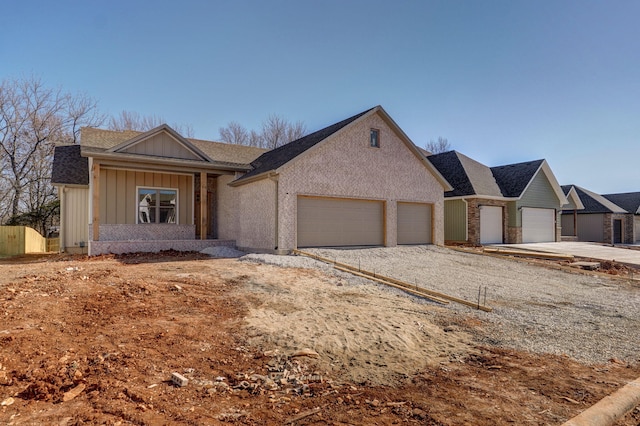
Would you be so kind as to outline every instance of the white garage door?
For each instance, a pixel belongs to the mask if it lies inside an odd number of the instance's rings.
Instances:
[[[432,208],[431,204],[417,203],[397,202],[397,244],[428,244],[432,243],[431,229],[432,227]]]
[[[498,206],[480,206],[480,244],[499,244],[503,243],[503,217],[502,207]]]
[[[522,208],[522,238],[524,243],[535,242],[551,242],[555,241],[555,209],[531,208]]]
[[[375,246],[384,245],[384,203],[379,201],[310,197],[299,196],[297,206],[297,247],[304,247],[360,246]]]

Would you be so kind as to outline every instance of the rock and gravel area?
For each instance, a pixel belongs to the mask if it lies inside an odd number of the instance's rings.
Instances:
[[[483,303],[486,294],[486,304],[493,308],[493,312],[487,313],[454,303],[447,306],[450,311],[476,317],[485,325],[476,329],[476,338],[482,343],[538,353],[566,355],[583,362],[592,363],[606,362],[613,359],[628,362],[639,362],[638,343],[640,339],[640,282],[599,275],[569,272],[509,259],[503,259],[463,252],[435,246],[352,249],[311,249],[305,250],[317,255],[411,283],[432,290],[476,302],[479,294]],[[332,266],[302,256],[278,256],[251,254],[241,259],[280,265],[287,267],[320,268],[325,271],[332,271]],[[363,280],[335,270],[335,273],[350,281],[361,284]]]

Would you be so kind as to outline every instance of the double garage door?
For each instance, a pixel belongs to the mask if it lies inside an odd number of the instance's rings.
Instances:
[[[297,204],[297,247],[374,246],[381,246],[385,244],[385,206],[383,201],[333,198],[309,197],[299,196]],[[408,203],[398,203],[398,244],[423,244],[431,242],[431,208],[430,204]]]

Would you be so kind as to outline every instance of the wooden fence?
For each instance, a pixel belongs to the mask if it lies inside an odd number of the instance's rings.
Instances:
[[[41,253],[59,250],[59,239],[46,239],[34,229],[24,226],[0,226],[0,255],[17,255],[29,253]]]

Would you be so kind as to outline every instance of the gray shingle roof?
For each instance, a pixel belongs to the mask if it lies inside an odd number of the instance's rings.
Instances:
[[[339,122],[272,150],[264,153],[252,162],[253,169],[234,182],[241,182],[264,173],[274,170],[285,164],[346,126],[375,108],[372,108]]]
[[[502,166],[492,167],[491,170],[502,193],[506,197],[520,197],[542,164],[544,160],[537,160],[533,161],[511,164]]]
[[[584,209],[579,211],[579,213],[628,213],[625,209],[608,199],[598,194],[575,185],[562,185],[562,189],[566,193],[570,190],[572,186],[574,187],[580,199],[584,206]]]
[[[640,192],[631,192],[629,193],[605,194],[604,193],[603,197],[624,209],[629,213],[640,214]]]
[[[53,184],[89,185],[89,180],[88,159],[80,156],[81,145],[70,145],[66,146],[55,146],[51,180]]]
[[[542,164],[544,160],[525,162],[490,168],[456,151],[449,151],[444,153],[432,155],[427,158],[454,188],[452,191],[445,192],[445,197],[469,196],[474,195],[483,196],[516,198],[521,196],[523,192]]]
[[[449,151],[442,153],[428,156],[427,158],[433,165],[451,185],[455,189],[444,193],[445,197],[450,197],[476,195],[476,193],[470,179],[465,170],[460,160],[456,151]]]

